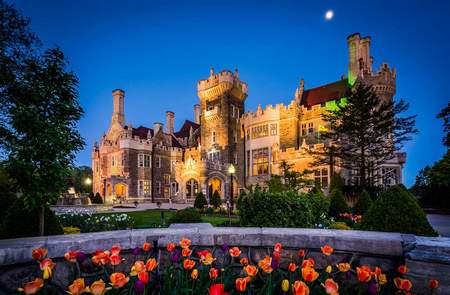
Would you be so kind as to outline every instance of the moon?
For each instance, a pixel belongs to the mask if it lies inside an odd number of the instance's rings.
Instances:
[[[333,18],[334,14],[333,10],[328,10],[325,15],[325,19],[327,20],[331,20]]]

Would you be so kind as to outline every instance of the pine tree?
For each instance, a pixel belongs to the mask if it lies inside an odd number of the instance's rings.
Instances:
[[[418,132],[415,126],[415,115],[403,117],[398,116],[409,108],[409,104],[402,100],[396,103],[392,100],[384,100],[372,91],[371,86],[367,86],[362,82],[358,82],[350,92],[346,104],[339,104],[337,109],[328,111],[323,114],[323,119],[327,125],[327,130],[321,131],[321,137],[325,143],[323,150],[312,151],[315,157],[315,166],[326,165],[338,166],[356,172],[356,179],[359,179],[359,185],[364,188],[371,187],[380,176],[376,173],[382,164],[394,157],[396,151],[401,149],[404,142],[411,139],[411,135]]]
[[[363,190],[363,191],[359,196],[358,200],[354,208],[354,213],[357,214],[362,215],[366,213],[369,209],[372,206],[373,202],[370,196],[367,191]]]
[[[330,210],[329,215],[333,217],[339,217],[340,214],[349,212],[349,209],[343,194],[340,190],[336,189],[331,192],[330,206]]]
[[[200,193],[197,193],[194,203],[194,207],[198,209],[202,209],[207,205],[207,201],[203,193],[202,192],[198,192]]]
[[[211,205],[215,208],[217,208],[222,205],[222,201],[219,193],[216,189],[212,195],[210,202]]]

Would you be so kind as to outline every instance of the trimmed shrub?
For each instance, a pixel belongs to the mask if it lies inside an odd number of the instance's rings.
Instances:
[[[210,201],[210,205],[211,205],[215,208],[217,208],[222,205],[222,201],[220,195],[218,191],[215,191],[212,196]]]
[[[346,213],[349,212],[349,209],[344,197],[344,196],[341,190],[336,189],[331,192],[330,206],[329,215],[336,218],[342,213]]]
[[[169,220],[169,224],[178,223],[198,223],[202,222],[201,216],[198,211],[194,208],[193,207],[189,207],[182,210],[178,210]]]
[[[329,228],[331,229],[346,230],[351,230],[351,226],[350,228],[345,222],[335,222],[331,224]]]
[[[198,192],[200,193],[197,193],[196,198],[194,202],[194,207],[201,210],[202,209],[207,205],[207,201],[203,193],[202,192]]]
[[[394,186],[383,192],[366,213],[363,217],[360,227],[363,230],[391,232],[409,233],[422,236],[437,236],[436,231],[432,228],[427,219],[425,214],[418,204],[413,195],[403,188],[399,186]]]
[[[366,213],[369,209],[372,206],[373,202],[370,196],[367,191],[364,190],[360,195],[357,202],[354,207],[353,210],[355,214],[362,215]]]
[[[312,212],[313,220],[314,223],[323,223],[324,219],[328,219],[330,204],[330,199],[325,196],[321,190],[316,190],[312,189],[308,194],[304,195],[303,196],[307,197],[309,202],[310,202]]]
[[[39,215],[37,210],[30,211],[26,209],[23,198],[18,198],[10,208],[4,219],[2,227],[2,238],[13,238],[39,236]],[[56,235],[63,234],[63,229],[59,221],[53,212],[47,208],[44,214],[44,235]]]
[[[307,197],[302,197],[293,192],[280,192],[276,193],[264,192],[255,190],[255,191],[244,196],[243,195],[238,203],[238,208],[242,226],[273,227],[311,227],[313,223],[313,216],[310,202]]]
[[[92,200],[92,204],[103,204],[103,199],[99,193],[97,192],[93,198]]]

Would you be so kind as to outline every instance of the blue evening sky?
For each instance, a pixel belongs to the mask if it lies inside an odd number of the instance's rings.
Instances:
[[[90,151],[94,140],[99,139],[109,126],[112,109],[111,91],[116,88],[124,88],[126,121],[134,126],[145,125],[151,127],[155,121],[165,122],[165,110],[175,111],[176,128],[185,120],[193,118],[193,105],[197,102],[196,81],[208,77],[210,65],[217,70],[238,68],[241,79],[249,83],[249,94],[246,104],[246,110],[255,110],[258,104],[289,103],[301,77],[305,77],[305,87],[309,88],[337,80],[347,72],[348,55],[346,37],[355,32],[373,37],[371,51],[376,69],[384,61],[397,68],[397,98],[404,98],[411,103],[410,114],[418,114],[417,123],[420,133],[404,147],[408,156],[403,178],[408,186],[412,184],[419,169],[441,158],[446,150],[440,142],[443,135],[441,122],[434,117],[448,103],[450,96],[450,1],[393,1],[231,1],[146,1],[80,0],[75,1],[21,0],[13,2],[24,15],[31,17],[31,26],[47,47],[59,45],[66,54],[80,81],[80,100],[86,114],[78,126],[88,145],[77,156],[77,165],[90,165]],[[328,9],[334,10],[334,18],[326,22],[324,15]]]

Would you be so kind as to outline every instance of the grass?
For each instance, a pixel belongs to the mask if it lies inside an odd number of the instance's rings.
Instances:
[[[125,213],[134,219],[134,228],[144,228],[159,227],[163,227],[167,226],[167,223],[171,216],[175,214],[175,210],[162,210],[154,209],[152,210],[139,211],[127,212]],[[202,221],[204,222],[211,223],[213,226],[228,225],[228,217],[221,215],[213,215],[211,216],[202,216]],[[238,223],[238,218],[233,215],[232,220],[232,225],[236,226]],[[103,213],[102,215],[114,214],[112,213]],[[161,217],[164,216],[164,219]]]

